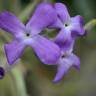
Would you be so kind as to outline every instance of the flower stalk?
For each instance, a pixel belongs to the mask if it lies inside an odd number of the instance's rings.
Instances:
[[[17,67],[17,68],[14,68],[14,70],[12,70],[12,75],[13,75],[15,82],[16,85],[16,91],[17,91],[18,96],[28,96],[27,91],[26,91],[26,87],[24,82],[26,82],[24,81],[24,75],[23,72],[21,72],[20,68]],[[17,69],[18,68],[18,69]]]
[[[85,30],[87,31],[91,31],[96,25],[96,19],[94,19],[90,21],[86,24],[85,25]]]

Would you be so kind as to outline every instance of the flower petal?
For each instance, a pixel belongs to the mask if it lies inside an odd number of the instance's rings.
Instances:
[[[11,13],[6,11],[6,12],[1,13],[0,16],[0,28],[4,29],[3,30],[13,34],[14,36],[18,35],[18,33],[23,31],[24,27],[24,25]]]
[[[72,53],[74,45],[75,40],[71,40],[73,41],[67,41],[63,44],[59,45],[59,46],[63,52],[70,53]]]
[[[72,40],[71,35],[71,31],[67,30],[63,28],[54,39],[54,42],[60,46],[64,45],[67,41],[71,41]]]
[[[84,27],[84,23],[82,22],[84,22],[82,17],[78,15],[79,16],[72,17],[71,20],[72,24],[71,22],[72,29],[71,27],[72,34],[73,36],[80,35],[84,35],[85,33]]]
[[[63,23],[67,21],[69,21],[70,17],[66,6],[62,3],[57,3],[54,5],[59,18],[60,18]]]
[[[57,16],[57,20],[53,23],[48,26],[49,29],[53,29],[53,28],[57,29],[61,29],[65,26],[64,25],[58,17]]]
[[[55,10],[51,5],[52,4],[46,3],[41,3],[37,8],[34,13],[34,14],[26,26],[28,30],[29,29],[30,29],[33,35],[34,34],[38,34],[40,32],[49,25],[53,23],[56,19],[56,15],[57,17]],[[33,30],[35,31],[32,31]]]
[[[78,57],[76,55],[72,54],[71,55],[62,59],[63,58],[60,59],[58,63],[59,63],[58,66],[56,75],[53,81],[53,82],[57,82],[61,80],[63,77],[68,71],[72,66],[74,66],[78,69],[80,69],[80,61]]]
[[[79,56],[78,58],[75,54],[71,54],[69,58],[71,62],[72,61],[73,62],[73,66],[78,70],[80,70],[80,61]]]
[[[8,62],[11,66],[19,57],[20,59],[20,55],[21,56],[23,51],[25,47],[25,45],[21,43],[16,40],[14,40],[14,41],[8,44],[7,44],[4,46],[5,52],[7,59]]]
[[[54,64],[53,65],[57,62],[57,61],[60,56],[60,50],[58,46],[56,44],[49,40],[39,35],[35,38],[34,43],[32,42],[30,45],[34,50],[35,51],[37,55],[43,63],[50,65]]]

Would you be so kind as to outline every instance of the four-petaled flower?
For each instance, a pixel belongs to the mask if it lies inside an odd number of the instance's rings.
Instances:
[[[84,26],[83,22],[84,24],[83,19],[80,15],[74,17],[70,17],[70,16],[65,5],[61,3],[54,3],[56,4],[52,5],[55,10],[57,14],[57,18],[55,22],[50,26],[47,27],[50,28],[55,28],[56,30],[56,28],[60,30],[59,34],[56,36],[54,41],[60,46],[61,46],[63,50],[63,44],[64,46],[65,42],[69,42],[68,43],[72,42],[72,40],[74,40],[77,36],[82,35],[86,34],[85,33],[84,27],[83,24]]]
[[[57,72],[55,78],[54,78],[53,82],[57,82],[61,80],[63,77],[68,72],[71,67],[75,67],[77,70],[80,70],[80,59],[73,53],[74,42],[72,42],[71,44],[67,45],[67,48],[65,43],[65,48],[63,47],[64,49],[61,49],[61,55],[60,58],[58,59],[58,61],[57,61]],[[64,51],[64,49],[66,48],[66,50]],[[64,46],[64,45],[63,45]],[[69,46],[69,47],[68,47]]]
[[[15,40],[14,40],[10,43],[5,45],[4,47],[7,58],[8,63],[10,64],[14,64],[14,63],[22,54],[22,53],[27,46],[28,46],[32,47],[35,52],[40,59],[44,64],[55,64],[60,55],[60,50],[58,46],[57,45],[46,38],[45,38],[39,34],[41,31],[54,22],[56,18],[54,18],[56,14],[56,13],[52,7],[48,4],[47,3],[43,3],[39,5],[34,13],[34,14],[30,20],[26,25],[25,27],[13,14],[12,14],[8,12],[4,12],[0,14],[0,28],[1,28],[6,31],[10,33],[14,36]]]

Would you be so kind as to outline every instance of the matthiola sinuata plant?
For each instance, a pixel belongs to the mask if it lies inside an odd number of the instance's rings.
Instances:
[[[83,18],[80,16],[70,17],[70,16],[65,5],[61,3],[50,4],[48,3],[43,3],[39,5],[34,13],[34,14],[25,27],[12,13],[8,12],[4,12],[0,14],[0,28],[10,33],[14,36],[15,40],[14,40],[10,43],[5,45],[4,47],[8,63],[10,65],[14,64],[17,59],[21,57],[22,53],[27,46],[31,46],[41,61],[45,64],[52,65],[56,65],[58,66],[56,75],[53,81],[54,82],[61,80],[64,75],[69,69],[72,66],[76,67],[78,70],[80,67],[80,61],[78,57],[74,54],[73,55],[73,50],[75,41],[78,36],[84,35],[85,32],[83,24]],[[58,29],[60,30],[57,35],[56,37],[51,40],[48,39],[43,36],[42,36],[38,33],[40,33],[46,28]],[[1,70],[2,74],[4,70],[1,67]]]

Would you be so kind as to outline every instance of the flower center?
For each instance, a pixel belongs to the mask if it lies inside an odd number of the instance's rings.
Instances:
[[[67,27],[70,25],[66,23],[65,22],[64,26]]]
[[[61,58],[65,58],[66,56],[64,53],[61,57]]]
[[[26,36],[29,37],[30,35],[30,33],[26,33]]]
[[[64,27],[69,27],[71,22],[70,21],[66,21],[64,24]]]
[[[65,58],[69,56],[68,52],[64,52],[64,54],[62,51],[61,56],[62,59]]]

